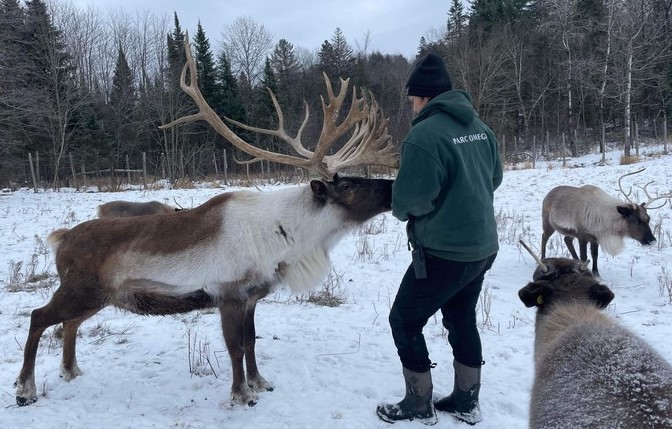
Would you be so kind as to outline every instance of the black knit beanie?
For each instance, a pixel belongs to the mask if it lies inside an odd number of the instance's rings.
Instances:
[[[417,63],[407,82],[407,96],[413,96],[428,97],[432,98],[446,91],[452,90],[452,82],[441,57],[434,53],[430,53]]]

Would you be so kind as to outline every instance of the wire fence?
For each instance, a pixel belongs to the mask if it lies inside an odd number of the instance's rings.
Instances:
[[[39,152],[29,153],[26,159],[13,159],[9,163],[0,159],[0,188],[12,191],[21,188],[44,189],[73,188],[77,190],[95,188],[101,191],[115,191],[131,187],[139,187],[143,189],[161,187],[188,187],[189,183],[210,181],[230,185],[251,181],[250,174],[257,180],[279,181],[291,183],[303,180],[308,173],[294,167],[264,161],[243,165],[238,163],[230,151],[223,149],[219,151],[204,150],[186,157],[180,152],[167,157],[163,152],[138,152],[125,155],[114,163],[117,167],[109,167],[110,161],[69,153],[57,162],[52,154]],[[571,159],[572,156],[599,152],[599,142],[593,138],[574,135],[574,142],[562,135],[556,136],[547,135],[543,138],[534,137],[525,142],[503,136],[499,137],[500,151],[504,164],[514,167],[522,162],[533,169],[537,160]],[[640,146],[661,145],[666,153],[669,143],[665,137],[643,138],[633,138],[631,150],[634,157],[639,155]],[[370,168],[363,171],[350,171],[368,176],[379,174],[391,176],[393,172],[388,169]],[[623,150],[623,143],[612,139],[608,141],[606,150]]]
[[[0,187],[11,191],[21,188],[44,189],[73,188],[77,190],[94,188],[105,191],[115,191],[131,186],[140,187],[144,189],[167,185],[175,187],[188,182],[203,181],[215,181],[227,184],[236,183],[246,179],[252,174],[256,176],[280,177],[284,180],[300,180],[304,173],[292,167],[261,161],[252,164],[242,165],[235,162],[226,150],[218,151],[204,151],[197,156],[192,156],[188,159],[179,154],[171,159],[164,154],[143,152],[124,155],[122,159],[114,164],[122,167],[103,167],[108,161],[101,162],[89,156],[81,157],[69,152],[57,162],[52,154],[39,152],[29,153],[26,159],[15,159],[10,163],[0,163]]]

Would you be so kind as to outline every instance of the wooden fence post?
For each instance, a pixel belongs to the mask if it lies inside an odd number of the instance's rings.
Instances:
[[[75,169],[74,161],[72,153],[70,151],[69,156],[69,158],[72,176],[73,178],[73,184],[76,190],[79,190],[79,188],[77,184]]]
[[[180,179],[184,179],[186,174],[186,169],[184,159],[184,154],[182,149],[181,149],[179,154],[180,158]]]
[[[166,174],[166,157],[164,153],[162,153],[160,158],[162,175],[162,179],[164,179],[167,177]]]
[[[658,140],[657,121],[657,117],[653,119],[654,140],[657,144]]]
[[[668,140],[667,116],[666,112],[664,112],[663,117],[663,151],[667,153],[667,138]]]
[[[37,187],[37,179],[34,166],[33,164],[32,153],[29,152],[29,162],[31,173],[33,183],[34,191],[36,194],[38,192]]]
[[[562,136],[562,164],[563,168],[566,167],[566,149],[565,138],[565,134],[563,131]]]
[[[533,135],[533,141],[532,160],[532,168],[535,169],[536,169],[536,135]]]
[[[224,181],[227,186],[229,184],[228,179],[228,167],[227,152],[225,148],[223,151],[223,165]]]
[[[191,180],[195,180],[196,176],[196,159],[195,161],[196,156],[195,155],[191,157],[191,176],[193,179]],[[199,154],[199,160],[201,157],[200,152]]]
[[[143,189],[147,189],[147,167],[146,156],[146,152],[142,152],[142,159],[143,179]]]
[[[86,170],[84,162],[82,162],[81,169],[81,173],[83,177],[84,186],[87,187],[88,187],[88,182],[87,177]]]
[[[42,183],[41,182],[40,165],[39,152],[36,151],[36,157],[35,174],[37,181],[38,184]]]
[[[127,183],[130,187],[131,183],[131,176],[129,159],[129,155],[127,153],[125,156],[125,160],[127,176]]]

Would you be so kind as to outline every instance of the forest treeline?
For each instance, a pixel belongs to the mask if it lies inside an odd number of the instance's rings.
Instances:
[[[30,158],[40,159],[42,178],[54,186],[81,171],[121,171],[130,169],[128,159],[145,159],[151,169],[172,182],[180,178],[201,179],[233,164],[233,158],[246,159],[202,121],[165,130],[158,127],[196,110],[192,101],[180,90],[179,77],[185,61],[183,41],[187,33],[197,62],[199,86],[208,103],[220,115],[258,127],[276,128],[278,119],[267,90],[274,91],[283,110],[286,129],[295,134],[304,119],[306,102],[311,112],[302,140],[309,149],[321,130],[321,97],[326,93],[324,72],[337,90],[339,78],[350,78],[350,84],[372,91],[389,120],[389,131],[395,145],[400,145],[412,119],[404,84],[415,60],[431,50],[445,58],[455,87],[468,91],[481,117],[494,129],[508,158],[520,152],[565,150],[572,156],[612,144],[628,155],[637,136],[665,139],[672,105],[672,0],[473,0],[466,9],[460,0],[449,1],[444,28],[426,30],[428,35],[419,39],[416,58],[367,50],[367,39],[354,49],[339,27],[318,47],[294,46],[291,40],[274,40],[263,24],[246,15],[223,27],[221,41],[212,45],[208,34],[222,29],[183,28],[177,15],[156,15],[150,12],[118,12],[104,14],[94,7],[79,8],[64,0],[0,0],[0,187],[15,187],[30,182]],[[288,154],[290,149],[274,138],[237,129],[239,134],[254,145]]]

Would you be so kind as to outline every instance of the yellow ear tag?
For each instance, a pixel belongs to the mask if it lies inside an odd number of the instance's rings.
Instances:
[[[537,297],[536,301],[538,305],[542,305],[543,303],[543,299],[542,295],[541,295],[537,296]]]

